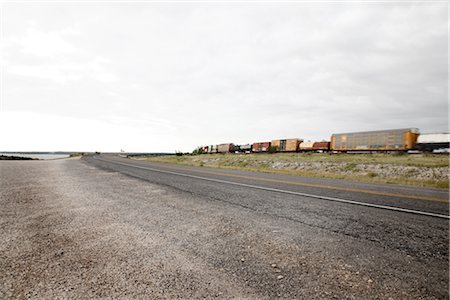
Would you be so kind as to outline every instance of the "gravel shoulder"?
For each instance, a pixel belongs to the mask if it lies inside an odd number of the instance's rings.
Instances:
[[[97,168],[79,159],[67,159],[58,161],[0,162],[0,224],[2,228],[0,245],[0,298],[153,298],[238,298],[261,299],[286,298],[323,299],[335,298],[422,299],[448,299],[448,253],[424,256],[420,253],[409,254],[335,231],[284,218],[224,201],[222,197],[201,195],[138,179],[115,172]],[[430,234],[430,238],[438,238],[448,243],[448,228],[435,225],[436,232]]]

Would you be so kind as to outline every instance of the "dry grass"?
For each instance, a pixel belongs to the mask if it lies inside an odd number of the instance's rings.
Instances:
[[[248,154],[244,155],[232,154],[208,154],[193,156],[175,156],[147,157],[146,160],[189,165],[242,170],[303,176],[353,180],[371,182],[397,184],[442,188],[449,188],[448,174],[449,160],[448,155],[426,155],[366,154],[331,154],[309,153],[279,153],[275,154]]]

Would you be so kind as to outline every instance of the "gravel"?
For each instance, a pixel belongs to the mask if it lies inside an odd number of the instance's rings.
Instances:
[[[56,161],[0,162],[0,223],[2,230],[0,240],[0,298],[74,298],[242,298],[264,299],[283,298],[327,299],[331,298],[368,299],[410,298],[425,299],[448,299],[448,255],[423,259],[420,254],[411,256],[393,249],[389,249],[339,233],[266,214],[207,197],[96,168],[77,158]]]

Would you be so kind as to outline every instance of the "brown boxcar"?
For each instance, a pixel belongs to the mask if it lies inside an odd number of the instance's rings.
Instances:
[[[382,130],[378,131],[360,132],[336,134],[333,134],[331,138],[331,144],[330,149],[334,151],[404,151],[413,149],[419,136],[418,129],[412,128],[408,128],[406,129]]]
[[[252,152],[267,152],[269,147],[271,146],[271,142],[260,142],[256,143],[253,143],[252,148]]]
[[[218,147],[218,151],[216,152],[223,153],[227,153],[232,152],[234,145],[233,143],[227,143],[223,144],[219,144]]]
[[[316,150],[329,151],[330,149],[330,142],[323,141],[321,142],[315,142],[313,145],[313,150],[314,150],[318,151]]]
[[[295,138],[293,139],[287,139],[273,140],[271,144],[272,146],[277,147],[277,150],[281,152],[297,152],[299,148],[299,145],[303,140]]]

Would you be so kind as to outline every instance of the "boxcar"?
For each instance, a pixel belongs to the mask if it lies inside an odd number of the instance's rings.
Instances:
[[[414,148],[416,144],[417,138],[419,136],[418,129],[412,128],[405,129],[399,129],[349,133],[333,134],[331,137],[331,150],[336,151],[406,151]]]
[[[252,149],[252,145],[250,144],[246,144],[244,145],[240,145],[240,152],[245,153],[250,153]]]
[[[218,147],[218,151],[216,152],[223,153],[228,153],[233,151],[234,145],[233,143],[227,143],[223,144],[219,144]]]
[[[421,151],[430,152],[441,150],[447,150],[444,152],[447,152],[450,147],[450,133],[430,133],[428,134],[420,134],[420,135],[417,140],[416,149]]]
[[[300,143],[299,150],[302,151],[321,151],[321,152],[325,151],[329,151],[330,146],[330,142],[323,141],[321,142],[304,142]]]
[[[314,142],[307,141],[309,142],[304,142],[300,143],[299,148],[300,151],[311,151],[313,150]]]
[[[330,149],[330,142],[324,141],[320,142],[314,142],[313,146],[313,150],[318,151],[329,151]]]
[[[260,142],[256,143],[253,143],[252,148],[252,152],[258,153],[259,152],[267,152],[269,147],[271,146],[271,142]]]
[[[272,146],[277,147],[277,150],[281,152],[297,152],[299,148],[299,144],[304,141],[303,140],[295,138],[296,139],[287,139],[273,140],[271,143]]]

